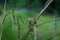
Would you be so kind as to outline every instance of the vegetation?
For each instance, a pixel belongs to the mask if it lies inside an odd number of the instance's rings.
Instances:
[[[15,0],[8,0],[10,1],[6,0],[0,0],[0,4],[2,8],[1,9],[1,14],[4,13],[2,14],[4,15],[0,15],[0,20],[1,18],[0,23],[0,40],[60,40],[60,30],[59,32],[60,28],[60,16],[59,18],[60,15],[57,15],[60,13],[59,10],[60,10],[59,7],[58,8],[56,7],[59,6],[59,5],[57,5],[59,3],[58,2],[57,0],[17,0],[19,1]],[[58,6],[54,7],[56,6],[55,5],[56,5]],[[39,11],[39,15],[38,13]],[[53,16],[52,14],[53,12]]]

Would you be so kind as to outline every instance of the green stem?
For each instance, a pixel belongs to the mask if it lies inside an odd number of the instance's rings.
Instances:
[[[3,24],[5,20],[6,8],[6,0],[5,0],[4,7],[4,16],[3,14],[2,24]],[[1,30],[0,40],[2,40],[2,34],[3,26]]]
[[[53,0],[52,0],[48,2],[46,6],[42,9],[38,15],[37,14],[36,20],[38,20],[41,15],[47,8],[51,3]]]

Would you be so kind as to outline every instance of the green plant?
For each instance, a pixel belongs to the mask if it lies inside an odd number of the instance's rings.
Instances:
[[[29,40],[30,39],[30,35],[32,33],[32,37],[34,37],[34,40],[37,40],[36,38],[38,38],[36,36],[39,36],[40,37],[40,39],[37,39],[40,40],[41,39],[41,40],[46,40],[47,39],[47,40],[50,40],[56,36],[49,37],[46,34],[41,33],[37,29],[38,26],[41,26],[42,24],[48,23],[48,22],[51,22],[52,20],[42,23],[38,25],[36,25],[38,20],[41,17],[41,14],[43,13],[53,0],[52,0],[48,2],[47,5],[45,5],[45,6],[42,10],[38,15],[37,17],[33,17],[33,18],[28,18],[28,22],[30,23],[27,25],[28,26],[28,29],[27,32],[25,30],[26,34],[24,34],[24,35],[22,34],[23,36],[21,37],[20,33],[22,32],[20,31],[21,29],[20,27],[24,27],[20,25],[23,23],[23,25],[26,25],[24,24],[24,21],[21,16],[17,15],[14,13],[14,3],[13,0],[12,0],[12,13],[7,13],[7,14],[5,14],[4,18],[2,23],[3,29],[2,29],[2,34],[5,34],[6,37],[6,40],[20,40],[21,39],[21,40]],[[15,28],[13,27],[13,24],[14,26],[16,25],[16,30],[12,31],[13,30],[12,28]],[[4,40],[3,38],[1,39]],[[56,21],[57,19],[55,19]],[[20,21],[22,21],[22,23]],[[41,35],[39,36],[39,34]],[[3,37],[5,37],[2,35]],[[32,38],[31,40],[33,40]],[[7,19],[7,18],[9,18]],[[16,30],[18,30],[16,31]],[[16,35],[18,35],[16,36]],[[9,37],[7,38],[7,37]],[[5,10],[6,11],[6,10]],[[8,20],[8,21],[7,21]],[[48,24],[47,24],[48,25]],[[23,29],[24,30],[24,29]],[[37,31],[38,31],[38,32]],[[49,34],[50,35],[50,34]],[[60,34],[59,34],[60,35]],[[13,36],[12,36],[13,35]],[[56,35],[57,36],[57,35]],[[47,38],[48,38],[48,39]]]

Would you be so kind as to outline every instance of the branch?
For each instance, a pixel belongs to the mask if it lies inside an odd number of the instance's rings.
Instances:
[[[2,25],[4,22],[6,17],[10,14],[13,14],[11,13],[7,13],[6,15],[5,13],[4,20],[2,21]]]
[[[52,2],[54,0],[52,0],[48,2],[46,6],[42,9],[36,18],[37,21],[41,15],[47,8]]]
[[[60,34],[58,34],[56,35],[51,37],[47,40],[50,40],[58,36],[60,36]]]
[[[36,25],[37,27],[46,23],[56,20],[60,20],[60,18],[56,18],[56,19],[44,22],[38,25]]]
[[[27,40],[28,37],[30,32],[32,31],[32,27],[30,26],[28,27],[30,27],[27,32],[22,38],[21,40]]]
[[[3,24],[5,20],[6,8],[6,0],[5,0],[4,7],[4,13],[2,21],[2,25]],[[1,35],[0,40],[2,40],[2,29],[1,31]],[[3,28],[3,27],[2,26],[2,28]]]
[[[5,19],[6,9],[6,0],[5,0],[4,7],[4,13],[3,17],[2,22],[3,23]]]
[[[15,20],[14,9],[14,0],[12,0],[12,15],[14,20],[14,24],[15,24]]]
[[[18,40],[20,40],[20,28],[19,19],[17,17],[17,21],[18,29]]]

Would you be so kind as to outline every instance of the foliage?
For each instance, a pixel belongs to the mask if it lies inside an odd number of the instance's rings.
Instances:
[[[47,6],[43,4],[45,4],[45,0],[44,3],[42,4],[43,0],[41,0],[41,2],[39,1],[41,3],[41,5],[40,5],[41,7],[44,5],[44,6],[46,6],[46,7],[43,8],[42,11],[39,13],[39,15],[35,13],[30,13],[30,11],[27,12],[28,11],[24,12],[24,11],[21,11],[20,10],[19,11],[18,10],[17,11],[16,10],[14,11],[14,6],[12,4],[13,8],[12,8],[12,11],[13,13],[8,12],[10,13],[9,15],[7,12],[6,17],[5,17],[4,23],[2,24],[2,40],[20,40],[21,38],[22,40],[26,40],[27,39],[27,40],[34,40],[34,37],[35,35],[34,35],[35,32],[34,32],[34,25],[36,27],[36,32],[37,34],[36,34],[37,37],[36,37],[37,39],[36,40],[51,40],[52,39],[52,40],[55,40],[56,39],[57,40],[58,39],[59,40],[60,38],[59,38],[60,36],[57,36],[60,35],[60,31],[59,30],[60,30],[59,28],[60,28],[60,19],[58,21],[57,20],[55,21],[54,17],[51,17],[51,16],[47,15],[44,16],[43,15],[41,16],[42,13],[45,11],[45,9],[48,7],[48,5]],[[58,27],[56,27],[56,29],[55,29],[55,23],[56,23],[56,21],[57,21],[57,24],[56,25],[58,25]],[[49,8],[53,8],[54,6],[53,7],[50,5]],[[17,3],[15,2],[16,0],[14,1],[14,3],[12,3],[16,5],[15,3]],[[10,4],[12,0],[11,0],[10,3],[8,3],[9,1],[7,3],[10,5]],[[27,20],[28,18],[31,17],[31,19]],[[38,3],[38,1],[36,2],[36,0],[35,1],[36,3]],[[48,20],[51,20],[52,19],[52,21],[48,21]],[[37,24],[36,24],[36,21],[37,21]],[[23,3],[24,5],[26,5]],[[36,17],[36,19],[34,17]],[[5,10],[5,11],[7,11]],[[1,26],[1,24],[0,25]],[[42,24],[40,25],[40,24]],[[39,25],[37,26],[37,25]],[[22,3],[22,2],[21,2]],[[18,3],[19,4],[19,3]],[[22,5],[21,5],[22,6]],[[35,5],[36,6],[36,5]],[[49,9],[50,10],[50,9]],[[29,13],[29,14],[28,14]],[[32,14],[32,15],[31,15]],[[38,15],[38,16],[37,16]],[[37,16],[37,17],[36,16]],[[32,17],[33,17],[33,18]],[[22,19],[23,18],[23,19]],[[38,20],[37,19],[38,19]],[[47,21],[47,22],[46,21]],[[29,23],[28,23],[29,22]],[[27,35],[26,35],[27,34]]]
[[[3,27],[3,33],[2,40],[17,40],[18,38],[17,39],[18,35],[18,25],[14,24],[13,18],[11,14],[9,14],[6,18],[4,24],[3,25],[4,29]],[[51,21],[52,22],[48,22],[44,24],[37,27],[37,40],[40,40],[42,35],[44,36],[42,37],[44,37],[48,40],[49,38],[53,36],[54,32],[54,21]],[[24,24],[25,23],[24,25],[20,19],[20,27],[21,25],[20,32],[20,38],[21,38],[25,35],[27,30],[28,30],[28,23],[26,19],[30,17],[30,16],[27,15],[27,12],[23,12],[22,10],[22,12],[18,11],[15,11],[15,15],[18,16],[19,19],[19,15],[20,17],[21,15],[24,20]],[[52,19],[53,20],[53,17],[52,17],[48,15],[48,17],[46,14],[45,16],[41,16],[38,21],[37,24],[37,25],[43,23],[44,22]],[[34,33],[32,32],[31,31],[29,35],[30,35],[28,38],[28,40],[31,40],[29,39],[33,40],[34,36]],[[60,26],[59,28],[60,24],[59,26],[60,22],[59,24],[60,21],[60,19],[57,23],[58,25],[57,29],[57,33],[60,33],[59,30]],[[57,37],[52,39],[56,40],[54,39],[58,40],[57,39],[59,40],[60,35],[59,37],[58,35]],[[10,12],[9,11],[9,13],[10,13]],[[42,32],[42,33],[41,34],[41,32]]]

